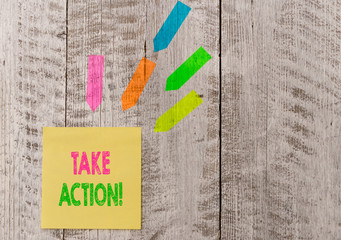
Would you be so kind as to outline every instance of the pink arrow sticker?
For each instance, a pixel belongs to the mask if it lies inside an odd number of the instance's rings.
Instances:
[[[87,102],[92,110],[94,112],[101,103],[102,102],[103,82],[104,57],[103,55],[89,55],[88,62],[88,73],[87,94]]]

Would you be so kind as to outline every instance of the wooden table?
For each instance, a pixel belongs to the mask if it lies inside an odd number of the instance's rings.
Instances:
[[[173,239],[341,239],[341,5],[338,0],[183,0],[192,10],[168,48],[156,53],[153,49],[153,39],[175,4],[176,0],[2,0],[0,8],[0,137],[0,237],[5,240],[10,239]],[[142,230],[45,230],[40,228],[42,148],[42,130],[44,126],[74,127],[141,126],[143,130],[142,163]],[[205,102],[170,131],[165,133],[154,133],[154,125],[157,118],[191,90],[195,90]],[[178,91],[164,92],[167,77],[201,45],[211,54],[212,59]],[[135,107],[123,112],[120,99],[142,56],[158,63],[154,72]],[[94,114],[86,103],[87,57],[93,54],[105,55],[103,102]]]

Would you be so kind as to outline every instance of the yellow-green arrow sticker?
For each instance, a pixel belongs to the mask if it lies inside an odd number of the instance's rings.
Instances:
[[[195,91],[193,90],[171,108],[158,118],[155,125],[154,132],[164,132],[168,131],[184,118],[203,102],[203,101]]]

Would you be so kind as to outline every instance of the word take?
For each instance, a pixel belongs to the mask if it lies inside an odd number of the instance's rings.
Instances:
[[[110,174],[110,169],[107,168],[107,166],[110,162],[109,155],[110,157],[110,152],[108,151],[104,151],[100,152],[92,152],[91,161],[91,172],[90,170],[90,166],[86,152],[82,152],[81,160],[80,160],[78,172],[77,170],[78,162],[79,152],[71,152],[71,156],[73,159],[73,171],[74,175],[81,175],[83,171],[87,171],[86,172],[88,176],[90,174],[95,175],[96,172],[99,175],[103,174],[106,175]],[[102,173],[97,161],[99,160],[101,153],[102,155]]]

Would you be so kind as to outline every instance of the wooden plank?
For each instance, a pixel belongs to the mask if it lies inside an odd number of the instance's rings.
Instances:
[[[147,10],[146,56],[157,64],[150,83],[145,91],[138,108],[143,117],[142,124],[144,128],[144,143],[143,152],[146,163],[143,165],[144,189],[153,188],[144,192],[144,223],[145,229],[143,238],[166,239],[217,239],[219,227],[219,153],[218,149],[219,137],[219,117],[218,110],[219,82],[218,78],[219,28],[219,1],[182,1],[192,8],[190,13],[167,49],[154,53],[153,48],[153,39],[177,1],[147,1]],[[204,102],[187,117],[171,130],[165,133],[152,133],[157,118],[193,89],[203,98]],[[192,78],[179,91],[165,92],[166,80],[169,75],[200,47],[201,45],[212,55],[212,59]],[[153,159],[149,164],[147,159]]]
[[[142,126],[143,132],[142,159],[142,231],[112,230],[89,231],[85,230],[65,230],[64,239],[217,239],[219,227],[219,163],[218,134],[219,128],[218,97],[219,93],[218,66],[218,1],[183,2],[193,7],[191,14],[181,28],[168,49],[158,53],[153,53],[153,38],[177,1],[160,2],[150,1],[101,1],[89,3],[75,0],[68,4],[69,20],[67,100],[67,126]],[[164,133],[154,133],[153,130],[156,119],[193,88],[204,98],[204,103],[170,132]],[[203,46],[214,58],[178,92],[164,92],[166,77],[200,46]],[[103,101],[99,110],[93,114],[85,102],[86,82],[87,56],[98,50],[106,57],[104,82]],[[157,63],[156,68],[137,104],[134,108],[122,112],[120,99],[136,67],[143,56]]]
[[[1,2],[0,15],[0,59],[1,65],[0,69],[1,95],[0,99],[1,111],[1,147],[0,154],[1,158],[0,173],[1,177],[0,184],[0,233],[1,239],[62,239],[62,230],[41,230],[40,225],[41,197],[42,136],[42,126],[64,126],[65,86],[65,49],[66,35],[65,31],[66,1],[41,1],[37,0],[21,1],[5,0]]]
[[[221,239],[266,239],[261,233],[264,226],[261,221],[265,216],[265,208],[263,204],[266,168],[266,97],[267,91],[265,82],[257,78],[256,56],[255,51],[256,47],[254,43],[252,23],[252,2],[246,1],[231,1],[222,3],[222,87],[221,91],[222,103],[221,129],[222,133],[221,147],[222,157],[221,161],[222,167],[221,173],[222,177],[221,188],[222,188]],[[254,228],[260,228],[258,233]]]
[[[340,239],[340,207],[341,173],[340,166],[340,96],[341,92],[339,76],[340,76],[340,2],[334,2],[305,0],[301,1],[287,0],[289,1],[236,1],[223,4],[222,29],[222,157],[222,239]]]
[[[67,58],[67,81],[66,106],[67,110],[66,117],[66,127],[100,127],[101,107],[100,105],[94,113],[86,102],[87,86],[88,55],[103,55],[102,51],[103,47],[102,42],[102,1],[88,1],[77,0],[68,2],[67,10],[69,15],[67,17],[68,21]],[[64,229],[63,239],[98,239],[98,230],[92,230]],[[107,67],[105,61],[105,69]]]
[[[268,193],[273,201],[269,201],[269,222],[273,223],[269,229],[269,237],[275,239],[293,237],[299,239],[340,239],[341,205],[340,201],[341,189],[341,171],[340,167],[341,153],[340,118],[341,114],[340,101],[341,94],[340,67],[341,52],[340,47],[340,2],[316,1],[306,0],[302,1],[286,1],[283,5],[275,26],[274,35],[273,65],[269,69],[273,80],[269,81],[268,160]]]

